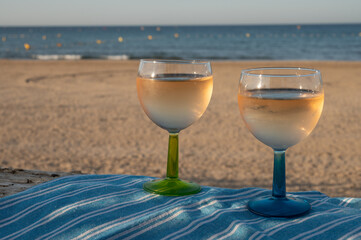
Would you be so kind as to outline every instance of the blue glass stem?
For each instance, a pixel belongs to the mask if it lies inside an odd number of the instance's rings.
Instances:
[[[285,150],[279,151],[275,150],[274,153],[274,168],[272,196],[276,198],[285,198],[286,196],[286,184],[285,163]]]

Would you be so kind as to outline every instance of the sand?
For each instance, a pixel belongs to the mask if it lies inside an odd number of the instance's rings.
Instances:
[[[56,172],[33,170],[29,170],[8,168],[4,168],[0,167],[0,198],[14,194],[25,190],[39,184],[61,177],[72,175],[77,175],[82,173],[79,172]]]
[[[149,120],[142,110],[137,97],[135,81],[139,61],[100,61],[96,60],[60,61],[0,60],[0,167],[8,167],[49,171],[81,171],[86,173],[147,175],[157,177],[165,176],[168,135],[166,131],[159,128]],[[203,185],[234,188],[253,187],[272,188],[273,155],[272,150],[256,140],[246,128],[241,119],[237,104],[237,86],[241,69],[253,67],[270,66],[300,66],[320,69],[323,77],[325,93],[325,104],[323,113],[318,125],[309,137],[287,151],[287,191],[304,191],[314,190],[323,192],[331,196],[361,197],[361,62],[269,61],[249,61],[247,62],[216,62],[212,64],[214,75],[214,90],[211,102],[206,112],[200,120],[180,133],[180,176],[184,179],[192,180]]]

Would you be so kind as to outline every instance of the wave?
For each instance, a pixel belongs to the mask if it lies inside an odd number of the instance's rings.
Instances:
[[[128,60],[129,58],[129,56],[127,55],[109,55],[107,56],[101,56],[101,58],[102,58],[110,60]]]
[[[36,54],[30,55],[4,54],[6,55],[0,53],[0,59],[28,59],[45,60],[43,61],[52,60],[75,60],[92,59],[115,60],[119,61],[128,60],[151,59],[161,59],[184,60],[196,59],[216,61],[227,60],[233,61],[242,60],[282,60],[282,58],[275,58],[271,56],[263,55],[265,56],[249,56],[247,55],[223,56],[219,54],[217,55],[207,55],[207,54],[188,56],[180,56],[172,54],[162,53],[147,54],[141,55],[143,54],[134,55],[132,54],[128,55],[124,54],[120,55],[99,55],[87,54],[83,55],[77,54]]]
[[[134,56],[130,55],[128,59],[133,59],[137,60],[142,59],[158,59],[179,60],[191,60],[195,59],[202,60],[219,61],[226,60],[236,61],[243,60],[283,60],[281,59],[277,59],[271,56],[255,56],[249,55],[251,56],[243,55],[234,56],[230,57],[231,56],[214,55],[216,56],[208,55],[189,56],[183,57],[174,55],[162,54],[156,54],[152,55],[150,54],[148,55],[140,55]]]
[[[39,54],[37,55],[32,55],[33,60],[34,59],[41,60],[72,60],[91,59],[98,59],[117,60],[128,60],[130,56],[126,55],[109,55],[95,56],[77,55],[67,54],[63,55],[53,54],[48,55],[44,54]]]
[[[40,55],[35,55],[31,56],[35,59],[42,60],[78,60],[82,59],[82,56],[80,55],[44,55],[38,54]]]

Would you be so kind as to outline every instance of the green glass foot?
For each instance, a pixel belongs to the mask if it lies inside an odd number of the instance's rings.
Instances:
[[[201,187],[197,184],[192,182],[184,181],[177,178],[166,178],[164,179],[158,180],[154,180],[144,183],[143,188],[145,191],[161,195],[172,196],[180,196],[189,195],[197,193],[201,191]]]

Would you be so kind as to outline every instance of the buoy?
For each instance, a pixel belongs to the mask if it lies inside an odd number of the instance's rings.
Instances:
[[[58,33],[57,36],[57,38],[59,38],[63,35],[59,33]]]
[[[56,46],[58,47],[62,47],[62,44],[61,43],[57,43]]]
[[[30,50],[31,48],[30,44],[26,43],[25,42],[24,47],[26,50]]]
[[[361,31],[359,34],[359,37],[361,37]]]
[[[142,25],[140,28],[141,31],[144,31],[144,27]]]
[[[2,37],[2,41],[5,42],[7,40],[6,37]],[[360,34],[361,34],[361,33],[360,32]]]
[[[297,29],[300,30],[301,29],[301,25],[297,25]]]
[[[148,37],[148,40],[152,40],[153,39],[152,35],[148,35],[147,39]]]
[[[156,31],[160,31],[162,29],[160,27],[156,27]]]
[[[121,36],[119,37],[118,38],[118,42],[123,42],[123,38]]]
[[[177,34],[176,32],[174,35],[174,38],[178,38],[179,36],[178,32]]]
[[[98,44],[102,44],[102,41],[100,40],[96,40],[97,45]]]
[[[245,35],[248,39],[251,35],[250,33],[246,33]]]
[[[48,39],[47,38],[46,35],[43,35],[42,38],[44,40]]]

